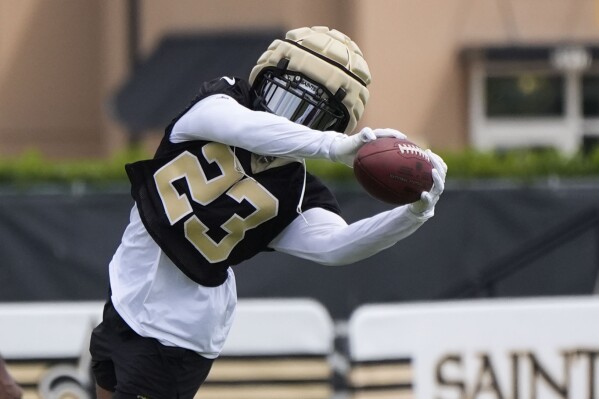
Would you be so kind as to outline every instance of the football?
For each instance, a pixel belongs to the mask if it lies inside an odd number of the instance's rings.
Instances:
[[[429,191],[433,185],[431,160],[424,150],[417,145],[407,140],[389,137],[375,139],[363,145],[358,151],[354,160],[354,174],[357,180],[367,193],[379,200],[391,204],[400,205],[412,203],[420,199],[422,191]]]

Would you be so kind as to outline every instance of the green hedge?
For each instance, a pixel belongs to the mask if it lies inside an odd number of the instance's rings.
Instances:
[[[565,157],[554,151],[549,150],[539,151],[513,151],[501,153],[467,151],[459,153],[440,153],[449,167],[448,178],[468,179],[503,178],[512,178],[526,181],[532,179],[548,177],[599,177],[599,148],[590,154]],[[62,182],[69,183],[78,181],[96,183],[126,181],[126,176],[123,167],[125,163],[144,158],[150,155],[137,151],[127,151],[109,159],[100,160],[52,161],[42,157],[38,152],[28,152],[16,158],[4,159],[0,160],[0,183],[26,184],[40,182]],[[339,164],[321,160],[309,160],[307,164],[310,171],[326,180],[344,182],[353,181],[352,169]]]
[[[24,184],[44,182],[70,183],[79,181],[88,182],[117,182],[127,180],[123,164],[147,157],[148,155],[139,150],[123,152],[109,159],[88,159],[61,161],[49,160],[35,151],[29,151],[18,157],[0,160],[0,183],[7,183]]]
[[[599,148],[588,154],[579,154],[570,157],[566,157],[553,150],[526,151],[486,152],[466,151],[458,153],[439,153],[448,165],[448,178],[468,179],[510,178],[524,181],[541,178],[556,177],[599,177]],[[316,161],[312,160],[308,162],[309,168],[322,177],[335,180],[346,180],[352,178],[352,170],[341,165],[321,160]]]

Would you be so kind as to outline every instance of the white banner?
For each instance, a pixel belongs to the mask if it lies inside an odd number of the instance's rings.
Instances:
[[[399,359],[411,361],[412,375],[412,393],[418,399],[599,399],[599,298],[594,297],[574,298],[519,300],[489,300],[428,303],[405,305],[365,305],[354,313],[349,324],[351,362],[372,362]]]

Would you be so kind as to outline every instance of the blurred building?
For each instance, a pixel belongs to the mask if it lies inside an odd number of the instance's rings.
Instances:
[[[370,102],[360,126],[397,127],[416,141],[436,149],[532,147],[557,146],[568,154],[599,139],[599,2],[595,0],[246,0],[0,0],[0,156],[16,155],[33,147],[53,158],[103,157],[124,148],[131,140],[141,138],[151,147],[162,130],[157,121],[141,125],[130,122],[162,114],[170,106],[188,102],[189,78],[206,79],[220,67],[226,74],[231,66],[244,67],[264,50],[260,43],[291,28],[307,25],[325,25],[346,32],[361,46],[373,74]],[[193,59],[201,68],[186,62],[186,55],[197,46]],[[146,110],[132,117],[131,102]],[[241,39],[244,55],[236,60]]]

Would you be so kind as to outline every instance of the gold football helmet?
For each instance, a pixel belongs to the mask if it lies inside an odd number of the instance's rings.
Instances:
[[[283,40],[276,39],[258,60],[250,75],[249,81],[259,98],[261,107],[265,110],[318,130],[332,130],[349,134],[353,133],[359,120],[363,113],[369,94],[367,87],[371,81],[371,75],[367,64],[358,46],[346,35],[336,30],[325,27],[305,27],[289,31]]]

